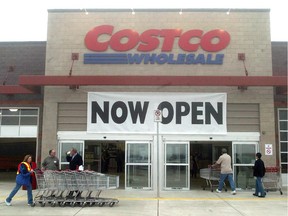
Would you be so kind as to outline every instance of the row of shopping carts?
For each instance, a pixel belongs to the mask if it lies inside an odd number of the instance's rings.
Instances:
[[[63,207],[68,205],[73,207],[77,205],[84,207],[85,205],[92,206],[97,205],[101,207],[106,204],[112,207],[120,201],[114,198],[106,198],[100,197],[101,191],[109,189],[115,189],[119,187],[119,176],[109,175],[104,174],[92,171],[48,171],[35,170],[35,175],[37,182],[38,192],[35,196],[34,200],[34,204],[39,204],[43,207],[48,204],[53,207],[57,205]]]

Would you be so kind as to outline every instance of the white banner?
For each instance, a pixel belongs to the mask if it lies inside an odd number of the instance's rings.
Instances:
[[[190,93],[134,92],[88,92],[87,132],[94,133],[156,133],[157,124],[154,120],[155,114],[155,110],[162,110],[162,120],[159,124],[159,130],[161,134],[169,133],[180,134],[223,134],[227,133],[226,120],[226,115],[227,93]]]

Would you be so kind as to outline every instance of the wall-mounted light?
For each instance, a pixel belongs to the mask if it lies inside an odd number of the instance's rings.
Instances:
[[[89,14],[86,8],[82,8],[81,10],[85,10],[84,11],[87,16]]]
[[[135,12],[133,8],[131,8],[132,12],[130,13],[133,15],[135,15]]]
[[[226,13],[228,16],[230,13],[231,9],[230,7]]]
[[[19,110],[16,108],[10,108],[9,111],[13,112],[17,112]]]

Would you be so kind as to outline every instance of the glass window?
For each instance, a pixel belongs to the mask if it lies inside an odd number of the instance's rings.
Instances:
[[[233,158],[234,159],[234,163],[239,164],[254,164],[255,158],[256,146],[253,144],[241,144],[243,145],[238,144],[233,148],[235,148],[234,150],[235,154]]]
[[[2,120],[1,124],[4,125],[19,125],[19,116],[2,116]]]
[[[287,152],[288,150],[288,142],[281,142],[281,152]]]
[[[246,189],[255,187],[255,181],[253,175],[253,166],[234,166],[234,170],[235,178],[236,187],[239,188]]]
[[[281,164],[281,169],[282,173],[287,173],[288,165],[288,164]]]
[[[37,125],[37,119],[39,118],[35,117],[25,117],[21,116],[20,121],[20,125]]]
[[[288,110],[279,110],[279,119],[280,119],[284,120],[282,119],[288,120],[288,113],[287,115],[288,111]]]
[[[19,115],[19,109],[2,109],[2,114],[3,116],[8,115],[15,115],[13,116],[18,115]]]
[[[38,110],[36,109],[21,109],[21,115],[33,115],[37,116],[38,114]]]
[[[287,136],[287,132],[280,132],[280,140],[283,141],[288,141]]]
[[[281,121],[280,124],[280,130],[288,130],[288,121]]]
[[[287,163],[288,162],[287,159],[288,153],[281,153],[281,162],[283,163]]]
[[[128,187],[137,188],[150,187],[150,180],[149,176],[151,176],[150,169],[151,171],[150,166],[144,165],[130,165],[126,168],[128,169],[127,171],[128,175],[126,181],[126,186]]]
[[[175,165],[170,165],[172,166],[167,165],[166,168],[166,177],[167,175],[166,182],[166,187],[171,188],[187,188],[188,186],[188,181],[187,183],[188,177],[187,179],[188,168],[187,166]]]
[[[83,142],[62,142],[61,145],[61,153],[60,151],[61,156],[60,158],[61,162],[67,162],[66,158],[67,154],[68,150],[69,151],[73,148],[74,148],[78,151],[78,155],[79,153],[83,158]]]
[[[148,147],[149,147],[146,143],[142,144],[140,143],[138,144],[128,144],[128,163],[148,163],[149,156]]]
[[[185,144],[167,144],[166,147],[166,163],[174,163],[178,164],[183,163],[188,163],[187,151],[187,145]]]

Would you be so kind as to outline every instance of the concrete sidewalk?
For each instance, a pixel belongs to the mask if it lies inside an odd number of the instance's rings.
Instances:
[[[16,183],[9,181],[0,181],[0,215],[7,216],[14,216],[18,215],[25,216],[56,216],[61,215],[66,216],[88,216],[92,215],[111,216],[117,215],[118,216],[168,216],[199,216],[206,215],[221,216],[225,215],[234,216],[244,216],[265,215],[288,216],[287,192],[287,188],[283,188],[283,196],[278,192],[272,191],[267,194],[266,198],[259,198],[252,195],[253,191],[238,191],[236,195],[231,195],[230,191],[219,194],[208,190],[195,190],[179,192],[171,191],[162,191],[159,198],[156,197],[156,193],[151,191],[106,190],[102,192],[101,197],[118,198],[120,202],[112,207],[107,206],[99,207],[98,206],[74,207],[67,206],[63,207],[52,207],[48,205],[41,208],[39,204],[34,207],[27,206],[27,198],[26,191],[19,190],[12,202],[12,206],[6,206],[4,201]],[[36,195],[37,191],[33,191],[33,195]]]

